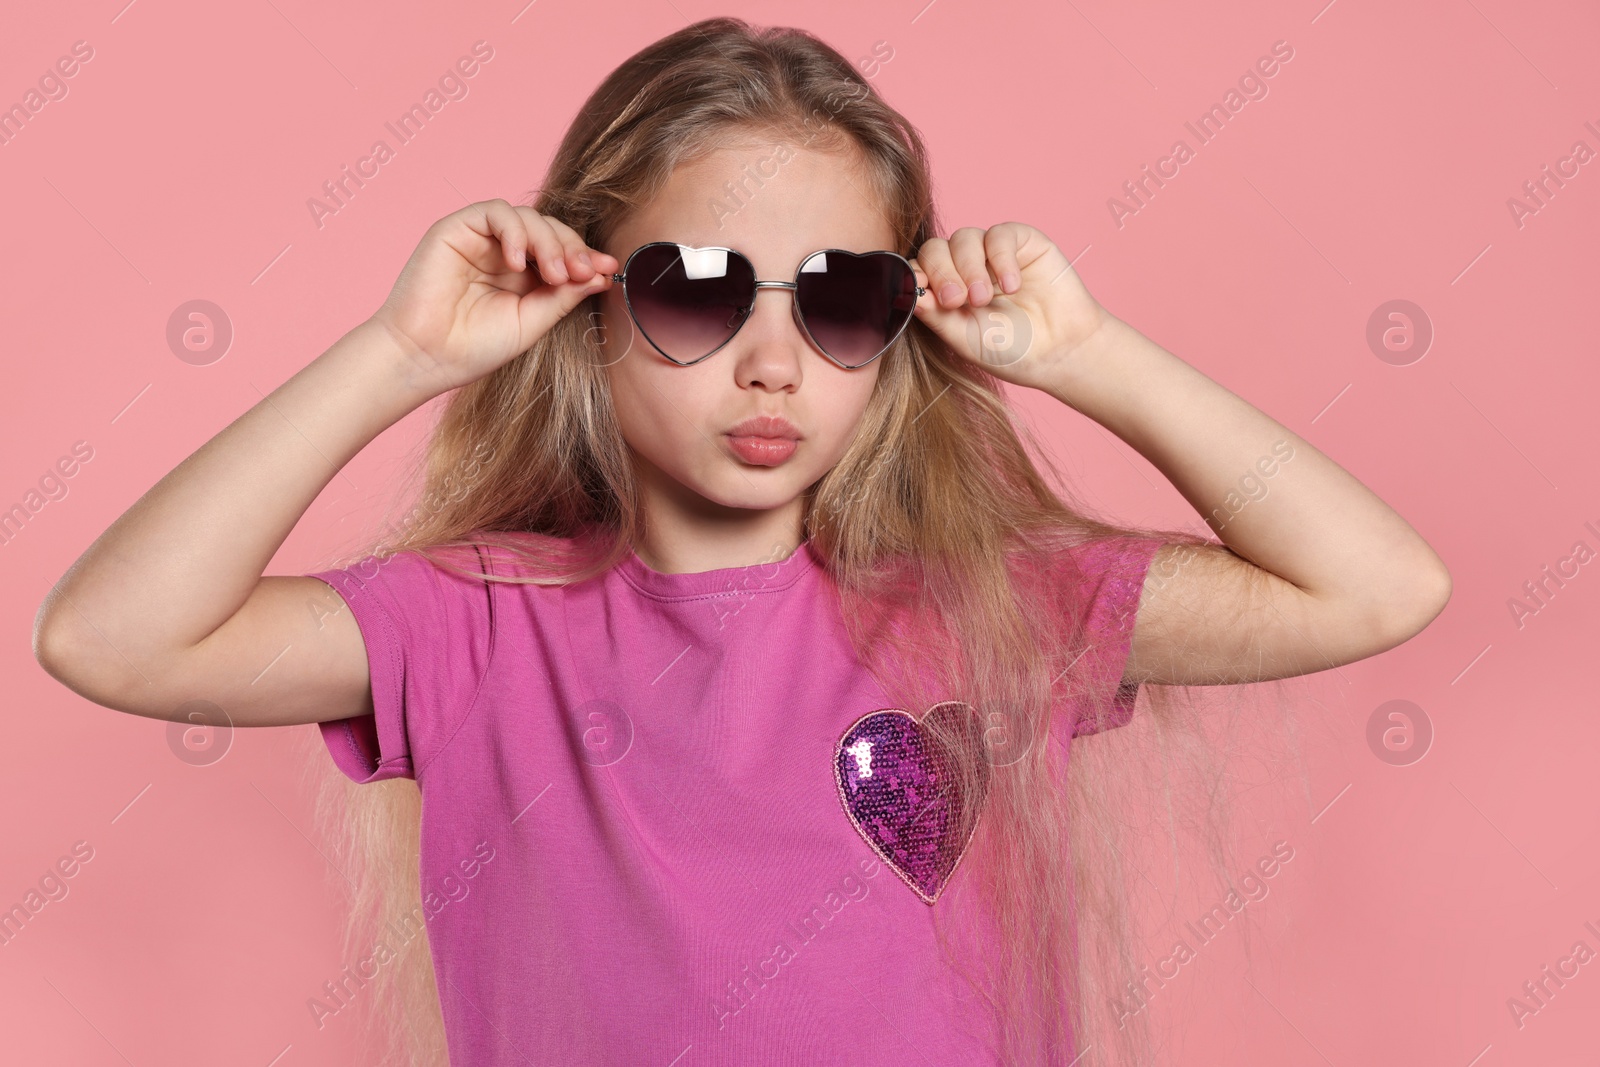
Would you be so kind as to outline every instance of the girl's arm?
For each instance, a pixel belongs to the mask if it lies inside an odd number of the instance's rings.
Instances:
[[[41,605],[34,626],[34,655],[51,675],[90,700],[117,710],[176,721],[185,702],[201,698],[221,707],[235,726],[287,725],[348,717],[373,710],[363,636],[338,593],[312,576],[263,576],[263,571],[319,492],[374,436],[431,398],[481,377],[530,347],[548,328],[592,294],[609,286],[616,260],[586,246],[570,227],[530,209],[495,200],[468,206],[438,221],[426,232],[381,309],[164,476],[86,550]]]
[[[1141,598],[1125,680],[1169,684],[1218,684],[1262,680],[1323,670],[1383,652],[1413,637],[1441,612],[1452,590],[1450,576],[1440,557],[1402,517],[1356,478],[1299,436],[1117,318],[1107,315],[1097,331],[1056,366],[1044,390],[1111,430],[1156,466],[1205,519],[1227,548],[1168,545],[1154,558]]]
[[[380,323],[368,319],[167,473],[100,536],[56,584],[38,612],[34,636],[35,655],[47,672],[84,697],[107,707],[156,718],[176,719],[183,703],[201,697],[223,708],[235,725],[279,725],[356,715],[370,699],[362,638],[338,594],[317,578],[262,575],[288,534],[330,479],[373,438],[428,398],[397,342]]]
[[[1285,427],[1107,312],[1087,291],[1063,254],[1043,233],[1028,225],[1007,221],[986,230],[970,226],[924,243],[913,262],[928,293],[916,305],[917,317],[959,353],[1006,381],[1040,389],[1105,426],[1154,464],[1209,523],[1224,546],[1165,545],[1152,560],[1138,607],[1125,681],[1164,684],[1224,684],[1284,677],[1322,670],[1380,653],[1412,637],[1438,615],[1450,596],[1451,581],[1442,560],[1410,525],[1362,483]]]

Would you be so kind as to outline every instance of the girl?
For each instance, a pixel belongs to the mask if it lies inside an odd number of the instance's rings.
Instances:
[[[1376,654],[1418,633],[1445,605],[1450,579],[1435,553],[1397,514],[1326,456],[1104,310],[1043,231],[1019,222],[938,233],[922,140],[839,54],[806,33],[711,18],[644,48],[604,80],[569,128],[533,206],[477,202],[430,226],[381,309],[165,477],[88,549],[41,608],[36,653],[53,676],[102,705],[162,719],[203,698],[240,726],[318,723],[333,765],[353,783],[344,818],[354,843],[335,862],[376,924],[353,949],[345,985],[310,1005],[321,1026],[372,982],[397,1005],[387,1033],[417,1063],[454,1064],[998,1063],[1143,1062],[1145,1017],[1121,992],[1132,974],[1114,814],[1073,740],[1129,721],[1140,686],[1226,685],[1314,672]],[[999,383],[1038,389],[1107,427],[1156,465],[1222,538],[1111,526],[1062,501],[1025,446]],[[296,522],[338,470],[385,428],[435,397],[448,396],[427,450],[426,491],[390,543],[349,566],[296,577],[261,574]],[[1147,703],[1173,737],[1180,720],[1159,689]],[[1270,475],[1271,498],[1241,498],[1237,487]]]

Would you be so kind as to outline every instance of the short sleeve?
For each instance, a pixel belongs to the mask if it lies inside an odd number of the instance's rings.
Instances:
[[[1156,538],[1116,537],[1087,542],[1071,549],[1059,573],[1068,586],[1069,602],[1076,604],[1081,615],[1084,635],[1079,654],[1070,667],[1075,677],[1077,695],[1064,702],[1072,738],[1126,725],[1131,720],[1139,686],[1120,684],[1130,651],[1133,630],[1144,582],[1154,556],[1164,543]]]
[[[349,778],[362,784],[400,777],[417,779],[467,715],[486,674],[493,643],[493,584],[447,571],[416,552],[406,551],[383,556],[370,556],[346,568],[310,573],[339,592],[359,626],[367,652],[374,710],[370,714],[319,723],[321,734],[337,767]]]

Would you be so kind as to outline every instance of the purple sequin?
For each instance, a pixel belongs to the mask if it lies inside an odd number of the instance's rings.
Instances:
[[[950,758],[923,723],[902,710],[877,710],[858,719],[838,741],[835,756],[836,781],[846,812],[867,843],[928,905],[935,903],[969,845],[988,785],[988,764],[981,761],[983,794],[973,799],[961,796]],[[924,718],[949,717],[959,736],[973,738],[974,720],[970,706],[953,700],[933,706]]]

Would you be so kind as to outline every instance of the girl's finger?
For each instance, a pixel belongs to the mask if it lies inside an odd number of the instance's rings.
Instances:
[[[929,282],[927,286],[939,305],[947,310],[959,307],[966,301],[967,287],[953,263],[948,242],[942,238],[928,238],[917,251],[918,261],[926,272]]]
[[[984,241],[990,268],[998,279],[1002,292],[1009,294],[1017,291],[1021,287],[1020,268],[1017,258],[1018,229],[1013,223],[1002,223],[990,228],[985,235]]]
[[[573,228],[554,216],[542,215],[542,219],[550,226],[562,245],[569,273],[574,281],[585,282],[590,280],[597,274],[604,274],[608,277],[617,267],[612,257],[589,247]]]
[[[986,305],[993,294],[993,283],[987,268],[987,257],[984,245],[985,229],[977,227],[962,227],[955,231],[950,238],[950,246],[954,265],[968,291],[969,299],[974,306]]]
[[[530,262],[536,267],[540,280],[547,285],[562,285],[570,280],[564,261],[565,250],[547,218],[525,206],[508,204],[506,209],[516,216],[520,228],[526,235],[526,248],[521,257],[521,265],[512,264],[521,271]],[[509,253],[507,259],[511,262]]]
[[[507,201],[497,198],[483,203],[484,217],[492,238],[498,242],[502,256],[508,265],[515,270],[523,269],[528,238],[523,220]]]
[[[928,276],[920,264],[916,257],[912,257],[907,260],[914,270],[915,285],[931,292]]]

